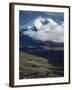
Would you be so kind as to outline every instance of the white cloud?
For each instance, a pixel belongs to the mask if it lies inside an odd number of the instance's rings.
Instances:
[[[39,17],[34,21],[34,25],[37,27],[38,31],[37,32],[30,30],[22,32],[26,35],[27,35],[32,38],[36,40],[47,41],[51,41],[60,42],[64,42],[64,27],[61,25],[60,25],[50,18],[48,20],[49,23],[45,24],[47,25],[42,25],[41,20],[44,21],[44,18],[40,17]],[[63,24],[63,23],[62,22],[62,24]]]

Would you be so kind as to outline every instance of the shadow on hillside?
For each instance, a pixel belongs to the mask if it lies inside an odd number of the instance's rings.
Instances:
[[[24,52],[34,55],[44,58],[48,59],[48,63],[49,63],[55,66],[61,66],[63,69],[64,65],[64,50],[52,50],[38,49],[34,49],[27,47],[23,48],[25,47],[20,48],[20,51],[23,52]]]

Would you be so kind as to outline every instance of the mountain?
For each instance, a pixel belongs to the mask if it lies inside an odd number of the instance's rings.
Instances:
[[[20,41],[19,39],[20,43],[20,47],[32,45],[30,46],[43,46],[41,45],[46,46],[52,48],[64,47],[64,43],[63,40],[64,36],[63,32],[64,34],[63,27],[63,22],[61,22],[62,26],[60,25],[52,19],[50,18],[47,19],[42,17],[37,17],[34,21],[32,26],[29,26],[29,25],[20,30],[19,35],[20,39],[19,37]]]
[[[37,30],[36,26],[33,25],[31,29],[33,31],[38,31],[38,28]]]
[[[31,26],[27,26],[19,31],[21,33],[22,33],[29,30],[30,31],[37,31],[39,30],[35,27],[37,26],[32,25],[34,26],[29,27]]]
[[[63,37],[64,39],[63,34],[63,30],[60,25],[53,20],[52,19],[48,19],[48,22],[46,18],[45,20],[43,19],[39,19],[36,21],[35,19],[36,24],[35,22],[32,26],[26,26],[24,29],[20,30],[19,35],[19,47],[20,53],[25,53],[28,54],[26,57],[25,54],[24,55],[26,58],[27,61],[29,56],[29,58],[31,57],[28,55],[31,55],[35,56],[40,57],[40,61],[42,57],[44,61],[45,58],[47,61],[47,62],[56,67],[58,66],[59,68],[59,65],[62,69],[63,71],[64,63],[64,46]],[[34,59],[36,57],[33,57],[33,61]],[[39,58],[38,59],[39,61]]]

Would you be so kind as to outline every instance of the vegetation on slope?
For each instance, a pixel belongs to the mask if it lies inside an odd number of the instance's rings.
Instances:
[[[20,60],[19,65],[19,70],[20,74],[19,75],[20,79],[24,79],[35,78],[40,78],[53,77],[62,77],[63,75],[63,71],[62,67],[58,66],[54,66],[50,63],[47,61],[49,60],[35,55],[29,54],[25,52],[20,52],[19,58],[20,58],[19,62]]]

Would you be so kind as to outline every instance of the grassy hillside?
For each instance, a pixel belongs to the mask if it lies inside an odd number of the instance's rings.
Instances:
[[[51,65],[48,61],[49,60],[38,56],[32,55],[24,52],[20,52],[20,54],[19,59],[20,57],[19,68],[20,74],[19,75],[20,79],[22,79],[27,78],[25,79],[32,78],[40,78],[53,77],[58,77],[63,76],[63,71],[62,67],[56,66]]]

